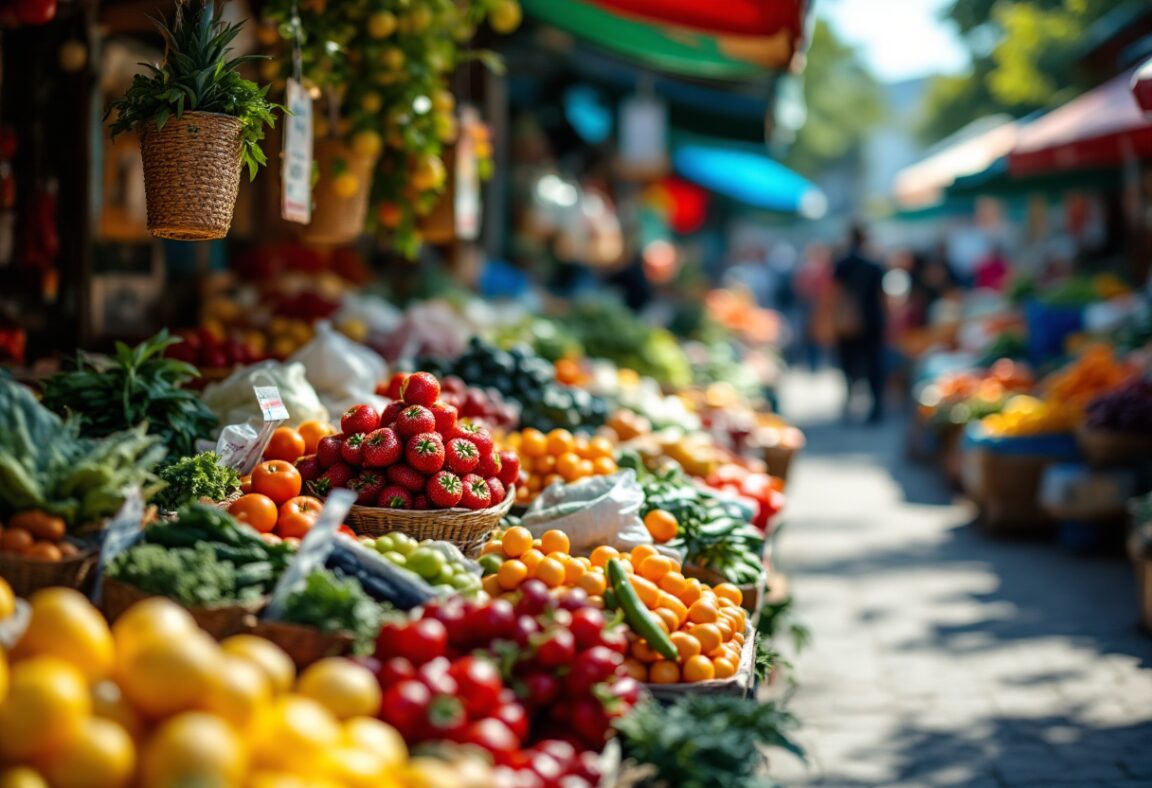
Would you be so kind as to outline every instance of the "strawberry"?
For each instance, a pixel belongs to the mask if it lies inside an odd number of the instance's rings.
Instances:
[[[432,508],[432,505],[428,495],[421,493],[413,496],[412,501],[412,510],[428,510]]]
[[[491,492],[485,479],[475,474],[468,474],[462,478],[463,489],[460,504],[466,508],[476,510],[487,508],[491,505]]]
[[[366,435],[363,446],[363,465],[370,467],[384,467],[399,461],[403,452],[403,448],[400,440],[393,429],[389,427],[382,427]]]
[[[360,485],[359,490],[360,494],[357,501],[358,505],[370,506],[374,505],[379,495],[387,484],[387,481],[383,474],[375,471],[365,470],[359,475],[358,480]]]
[[[427,487],[427,493],[431,502],[436,508],[443,509],[451,508],[459,504],[463,493],[463,485],[459,476],[448,471],[439,471],[429,481]]]
[[[487,478],[499,476],[502,469],[500,457],[497,453],[493,452],[485,453],[481,452],[478,464],[475,470],[477,474]]]
[[[330,467],[320,475],[318,481],[327,482],[329,489],[337,487],[347,487],[349,482],[356,476],[356,470],[351,466],[342,462],[337,462]]]
[[[490,494],[490,506],[496,506],[503,502],[506,496],[506,490],[500,479],[496,477],[492,477],[485,480]]]
[[[457,425],[451,437],[463,437],[468,439],[475,443],[481,454],[491,453],[493,450],[493,441],[490,434],[487,429],[470,423],[462,423]]]
[[[386,476],[391,483],[414,492],[422,491],[425,487],[426,483],[426,477],[406,464],[396,464],[389,467],[386,472]]]
[[[400,412],[408,405],[401,400],[397,399],[389,403],[381,414],[380,427],[388,426],[392,426]]]
[[[445,448],[447,468],[458,474],[466,474],[472,472],[477,466],[480,460],[480,454],[476,445],[466,438],[454,438],[449,440]]]
[[[420,405],[409,405],[400,412],[396,419],[394,427],[399,435],[403,438],[409,438],[420,433],[433,432],[436,426],[435,417],[429,409]]]
[[[357,494],[356,504],[361,506],[375,504],[376,497],[371,495],[366,492],[366,486],[360,477],[355,477],[347,483],[347,488]]]
[[[364,433],[355,433],[347,436],[341,447],[341,456],[344,462],[356,466],[364,465],[364,444],[366,436]]]
[[[380,415],[373,406],[366,404],[351,406],[341,417],[341,431],[346,435],[357,433],[368,433],[378,428],[380,423]]]
[[[395,485],[391,485],[384,488],[380,493],[377,500],[377,506],[386,508],[403,509],[407,509],[412,508],[412,496],[410,492],[402,487]]]
[[[405,457],[409,465],[421,472],[427,474],[435,473],[443,468],[445,459],[445,450],[441,436],[435,432],[427,432],[416,435],[409,439],[406,449]]]
[[[323,470],[320,465],[316,455],[312,454],[303,456],[297,459],[295,466],[301,475],[302,481],[306,482],[316,480]]]
[[[436,425],[435,430],[445,437],[449,436],[453,431],[456,425],[458,416],[458,410],[453,406],[442,401],[438,401],[429,407],[434,416]]]
[[[392,375],[387,384],[385,394],[388,397],[394,400],[402,400],[402,390],[404,382],[408,374],[397,372]]]
[[[401,387],[401,395],[405,402],[430,407],[434,404],[439,397],[441,389],[438,379],[430,373],[421,371],[408,375]]]
[[[503,451],[498,454],[501,464],[501,472],[497,475],[506,488],[518,483],[520,475],[520,471],[521,465],[519,456],[515,453],[510,451]]]
[[[342,447],[344,440],[344,435],[334,435],[324,437],[318,442],[316,456],[318,462],[321,468],[329,468],[342,460]]]

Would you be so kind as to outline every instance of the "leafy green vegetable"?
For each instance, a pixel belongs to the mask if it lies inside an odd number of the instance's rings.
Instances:
[[[139,131],[150,123],[160,131],[171,117],[181,118],[185,111],[217,113],[235,117],[242,122],[243,158],[252,179],[267,159],[259,144],[264,136],[264,127],[275,124],[274,110],[283,108],[266,100],[268,85],[263,88],[239,75],[237,68],[242,62],[264,58],[255,54],[228,59],[232,42],[242,29],[242,24],[230,24],[215,16],[215,0],[177,3],[176,21],[170,29],[161,19],[153,20],[166,44],[166,58],[162,65],[143,64],[151,75],[136,75],[125,97],[111,104],[105,117],[116,111],[119,115],[111,127],[112,137],[129,130]]]
[[[182,385],[199,376],[198,371],[188,363],[162,357],[163,350],[181,340],[171,337],[165,330],[134,348],[117,342],[115,357],[109,360],[98,359],[81,353],[76,357],[74,370],[61,372],[48,378],[44,386],[43,405],[54,411],[78,419],[82,436],[101,437],[148,422],[148,433],[158,436],[175,456],[194,454],[196,439],[209,437],[217,419],[194,393],[183,389]]]
[[[764,775],[765,762],[758,748],[762,746],[780,747],[802,758],[805,752],[787,734],[797,726],[795,718],[775,704],[724,696],[703,695],[685,697],[667,706],[651,702],[642,703],[617,723],[625,757],[655,768],[655,774],[641,782],[645,786],[664,784],[687,788],[757,788],[774,784]]]
[[[325,632],[347,631],[353,633],[355,640],[354,650],[358,653],[371,653],[380,625],[383,611],[379,605],[365,593],[361,585],[356,579],[336,574],[327,570],[318,570],[307,577],[303,587],[291,593],[286,600],[281,618],[287,622],[315,627]]]
[[[220,465],[218,456],[214,450],[179,459],[159,469],[159,479],[167,484],[152,500],[162,511],[174,511],[189,503],[195,503],[202,499],[221,501],[240,489],[240,479],[235,469]]]
[[[169,548],[153,544],[139,544],[118,555],[109,565],[108,576],[119,580],[147,593],[165,596],[187,606],[202,606],[237,601],[255,600],[262,595],[261,585],[239,586],[237,569],[231,561],[220,560],[209,543],[200,543],[193,547]]]

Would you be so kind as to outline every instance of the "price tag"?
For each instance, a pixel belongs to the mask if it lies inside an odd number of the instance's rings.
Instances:
[[[333,549],[336,533],[356,500],[356,494],[349,489],[337,488],[330,493],[318,519],[301,542],[297,554],[285,571],[275,588],[265,614],[266,619],[276,620],[281,614],[288,595],[299,586],[309,574],[322,567]]]
[[[259,403],[263,417],[265,421],[286,421],[289,417],[289,413],[282,400],[277,386],[254,386],[254,391]]]
[[[297,79],[288,79],[287,83],[286,102],[290,113],[285,120],[282,172],[282,215],[285,220],[303,224],[310,223],[312,182],[313,140],[312,99]]]
[[[107,567],[115,557],[126,550],[137,541],[142,531],[144,504],[139,488],[133,487],[127,493],[123,506],[110,521],[104,533],[99,562],[97,566],[93,597],[94,602],[99,603],[102,590],[102,577]]]

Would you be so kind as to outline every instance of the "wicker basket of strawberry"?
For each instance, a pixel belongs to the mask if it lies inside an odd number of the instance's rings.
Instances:
[[[440,400],[440,381],[427,372],[415,372],[405,378],[396,398],[381,412],[366,404],[352,406],[341,417],[341,433],[321,439],[315,454],[300,458],[296,465],[314,493],[324,498],[336,486],[354,490],[359,497],[346,522],[361,535],[377,536],[396,530],[420,539],[449,540],[470,556],[476,556],[487,535],[496,527],[515,501],[514,486],[520,475],[520,461],[516,453],[496,450],[488,430],[459,420],[456,408]]]

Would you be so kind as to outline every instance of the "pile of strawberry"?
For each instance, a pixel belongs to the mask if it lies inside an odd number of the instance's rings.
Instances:
[[[520,476],[520,460],[514,452],[495,450],[492,437],[486,429],[458,419],[458,409],[440,400],[441,385],[436,377],[424,371],[407,375],[400,388],[400,398],[391,402],[381,413],[367,403],[350,407],[341,417],[341,433],[321,439],[315,454],[301,457],[296,464],[304,480],[321,498],[338,486],[356,491],[358,505],[421,510],[461,507],[476,510],[501,504]]]

